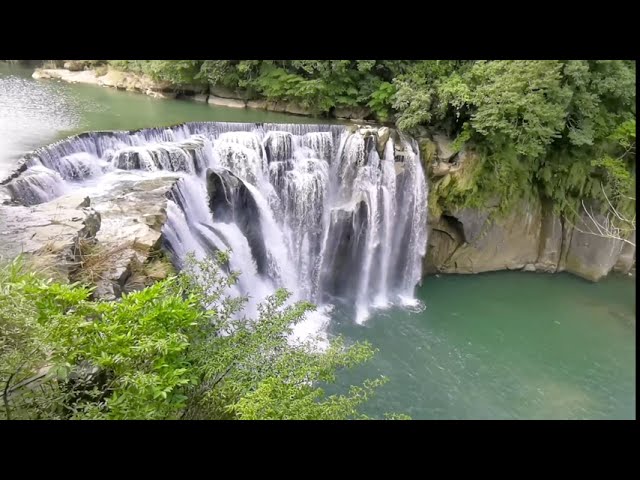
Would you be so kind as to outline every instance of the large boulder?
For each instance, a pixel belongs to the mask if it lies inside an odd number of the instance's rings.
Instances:
[[[380,157],[383,159],[386,145],[390,137],[390,129],[387,127],[382,127],[378,129],[377,134],[376,149]]]
[[[541,208],[539,202],[522,202],[505,216],[494,215],[489,217],[490,210],[464,209],[450,216],[457,225],[457,231],[462,233],[464,243],[460,244],[439,270],[446,273],[476,273],[488,271],[522,269],[528,264],[535,263],[538,257],[541,217]]]
[[[312,115],[312,111],[308,108],[296,103],[292,102],[286,104],[285,111],[287,113],[298,115]]]
[[[211,85],[209,89],[210,94],[220,98],[243,100],[246,98],[244,92],[239,91],[221,86]]]
[[[265,100],[251,100],[246,103],[247,108],[258,109],[267,109],[267,101]]]
[[[145,74],[140,74],[132,72],[124,72],[108,68],[107,72],[99,77],[95,70],[87,70],[73,71],[65,69],[37,69],[32,76],[36,79],[56,79],[72,83],[83,83],[92,84],[124,90],[131,91],[137,91],[154,97],[163,98],[171,98],[176,96],[172,84],[164,81],[157,81]]]
[[[108,265],[100,267],[104,271],[96,282],[97,286],[96,295],[102,298],[117,298],[126,290],[128,280],[136,270],[160,250],[162,230],[167,218],[166,209],[169,191],[179,177],[169,174],[158,178],[137,179],[127,174],[109,190],[91,198],[93,208],[101,214],[102,224],[96,236],[98,254],[108,258]]]
[[[227,98],[218,97],[214,95],[209,95],[207,102],[211,105],[228,107],[235,108],[245,108],[246,104],[244,100],[231,99]]]
[[[432,137],[436,145],[436,151],[438,160],[445,162],[449,162],[455,154],[456,152],[453,148],[451,139],[445,135],[441,134],[437,134]]]
[[[580,217],[576,226],[573,230],[566,258],[565,265],[566,270],[588,280],[597,281],[608,274],[616,264],[621,253],[624,242],[619,240],[586,233],[594,228],[589,225],[590,219],[584,211]],[[597,222],[602,220],[602,215],[595,215]]]
[[[97,85],[100,84],[99,80],[95,72],[91,70],[72,71],[65,69],[36,69],[32,75],[33,79],[51,79],[60,80],[71,83],[84,83]]]
[[[268,110],[278,112],[282,112],[282,113],[286,112],[287,105],[286,102],[277,102],[270,101],[266,102],[265,107]]]
[[[590,229],[588,216],[583,212],[575,228],[571,223],[554,212],[550,202],[535,200],[517,202],[506,215],[497,215],[497,202],[490,202],[481,208],[467,208],[430,216],[428,224],[429,229],[427,253],[423,263],[423,272],[430,275],[437,272],[454,273],[477,273],[496,270],[517,269],[552,273],[566,271],[592,281],[601,279],[613,270],[624,273],[632,271],[635,260],[635,233],[630,238],[630,243],[587,233]]]
[[[108,73],[98,78],[98,85],[105,86],[130,91],[138,91],[154,97],[171,97],[176,95],[172,90],[172,83],[164,81],[157,81],[145,74],[141,74],[129,72],[123,72],[109,68]]]

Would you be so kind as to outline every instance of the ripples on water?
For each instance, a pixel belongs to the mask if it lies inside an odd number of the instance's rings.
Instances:
[[[0,69],[0,178],[8,173],[19,157],[26,151],[53,141],[61,131],[68,131],[78,128],[81,119],[78,113],[77,103],[61,84],[50,82],[37,82],[25,76],[24,70],[5,66]]]

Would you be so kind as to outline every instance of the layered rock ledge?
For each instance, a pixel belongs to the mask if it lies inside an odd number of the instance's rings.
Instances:
[[[156,178],[138,179],[123,171],[122,179],[115,182],[109,190],[88,195],[81,190],[32,207],[0,205],[0,230],[3,240],[0,244],[0,256],[7,259],[23,254],[41,270],[45,270],[70,281],[83,280],[96,286],[94,293],[95,298],[114,299],[126,291],[134,290],[165,276],[168,271],[168,263],[161,257],[161,231],[166,219],[167,195],[178,177],[172,174]]]

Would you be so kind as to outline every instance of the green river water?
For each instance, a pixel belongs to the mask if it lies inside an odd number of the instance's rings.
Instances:
[[[386,412],[405,413],[416,419],[635,419],[635,331],[635,279],[613,275],[595,285],[567,274],[552,275],[517,272],[498,272],[469,276],[434,276],[426,278],[416,294],[427,307],[419,313],[396,309],[376,314],[363,325],[356,325],[348,314],[336,312],[330,331],[345,336],[349,341],[367,340],[380,351],[370,363],[340,375],[340,383],[345,385],[384,374],[389,380],[363,410],[371,416],[380,417]],[[20,155],[70,134],[91,130],[132,129],[196,121],[318,123],[324,120],[254,110],[217,107],[187,101],[154,99],[143,95],[93,86],[32,79],[30,70],[0,63],[0,179],[10,172]]]

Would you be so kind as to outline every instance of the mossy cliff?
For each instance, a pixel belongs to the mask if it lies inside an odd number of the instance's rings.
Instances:
[[[518,270],[552,272],[567,271],[595,282],[614,270],[627,274],[635,264],[635,246],[620,240],[605,238],[581,232],[588,229],[589,219],[584,211],[571,219],[554,209],[552,203],[540,195],[523,192],[519,195],[496,194],[496,190],[483,190],[476,179],[482,160],[481,154],[471,149],[458,151],[444,135],[432,135],[419,140],[422,157],[429,184],[429,230],[427,254],[424,260],[424,273],[476,273],[500,270]],[[635,244],[635,232],[631,240]]]

